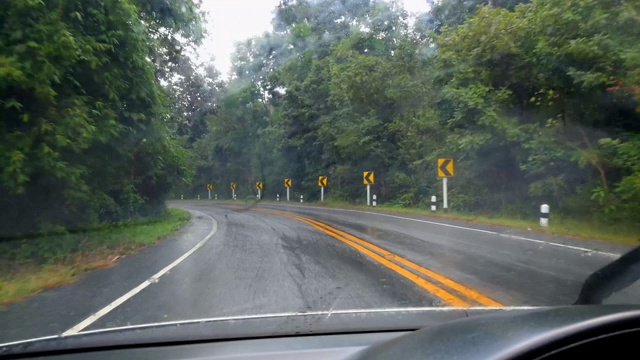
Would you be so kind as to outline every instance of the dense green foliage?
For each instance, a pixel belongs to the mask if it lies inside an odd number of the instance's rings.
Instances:
[[[238,182],[240,196],[253,194],[255,181],[265,181],[267,198],[283,193],[282,178],[293,178],[295,194],[311,200],[318,199],[317,175],[329,176],[328,196],[349,201],[364,201],[363,170],[376,171],[374,191],[383,202],[421,207],[440,192],[435,159],[448,156],[456,160],[456,176],[450,182],[450,200],[454,210],[474,212],[535,213],[539,203],[550,203],[553,211],[605,221],[640,222],[640,47],[640,1],[599,0],[467,1],[441,0],[411,26],[406,13],[394,3],[380,0],[291,0],[282,2],[275,13],[273,31],[239,45],[234,60],[234,75],[222,91],[218,111],[207,116],[209,131],[192,145],[198,168],[194,183],[184,195],[204,194],[204,184],[213,183],[221,196],[229,197],[229,181]]]
[[[376,171],[375,193],[383,203],[424,207],[441,190],[435,167],[437,157],[455,158],[457,175],[450,181],[450,204],[456,211],[479,213],[535,213],[539,203],[550,203],[554,212],[601,221],[640,224],[640,0],[447,0],[431,1],[431,10],[413,20],[396,2],[381,0],[283,0],[274,12],[273,30],[237,45],[231,79],[223,81],[211,64],[196,64],[192,55],[202,37],[202,17],[196,0],[8,0],[0,10],[0,207],[0,237],[58,230],[75,230],[163,213],[166,195],[205,195],[205,185],[211,182],[222,199],[230,196],[229,182],[237,182],[240,198],[255,195],[255,181],[264,181],[266,198],[284,193],[283,178],[293,178],[293,196],[318,199],[317,176],[329,176],[328,197],[353,202],[363,202],[362,170]]]
[[[199,10],[192,1],[175,2],[170,0],[6,0],[0,8],[0,192],[0,206],[3,210],[0,220],[0,236],[12,236],[46,231],[82,229],[103,222],[116,222],[165,212],[164,200],[173,185],[188,177],[187,154],[176,142],[173,132],[176,105],[165,94],[169,91],[161,86],[161,80],[169,78],[172,64],[181,62],[185,48],[196,43],[201,35]]]

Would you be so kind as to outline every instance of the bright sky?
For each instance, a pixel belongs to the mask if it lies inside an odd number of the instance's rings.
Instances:
[[[230,71],[231,63],[230,56],[233,52],[235,43],[263,33],[263,32],[271,30],[272,11],[278,4],[280,0],[204,0],[202,6],[205,11],[209,12],[208,21],[208,36],[199,52],[200,59],[207,60],[214,56],[216,68],[226,77]],[[405,9],[411,13],[416,12],[424,12],[428,9],[427,0],[400,0],[404,5]]]

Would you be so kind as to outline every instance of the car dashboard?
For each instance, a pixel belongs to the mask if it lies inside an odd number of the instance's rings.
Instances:
[[[547,359],[552,360],[579,357],[590,357],[605,350],[609,356],[615,352],[617,358],[637,358],[637,354],[631,351],[640,335],[640,307],[630,306],[600,305],[596,306],[574,306],[528,309],[501,309],[445,311],[439,312],[423,310],[379,313],[342,313],[329,316],[308,314],[294,317],[275,316],[258,319],[215,321],[204,320],[190,323],[116,329],[0,346],[0,358],[89,359],[347,359]],[[299,329],[291,334],[290,328]]]

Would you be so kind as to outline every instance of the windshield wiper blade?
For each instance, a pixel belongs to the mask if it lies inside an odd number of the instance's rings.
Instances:
[[[640,279],[640,246],[626,253],[616,260],[606,265],[589,276],[585,281],[582,287],[579,296],[573,305],[585,305],[602,304],[603,300],[611,296],[613,293],[618,292],[628,287]]]

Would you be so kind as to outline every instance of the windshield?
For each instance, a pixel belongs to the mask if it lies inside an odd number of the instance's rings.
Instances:
[[[529,307],[603,303],[640,304],[640,261],[634,249],[640,239],[640,0],[121,0],[3,0],[0,16],[0,344],[53,335],[71,335],[103,329],[206,319],[351,312]]]

